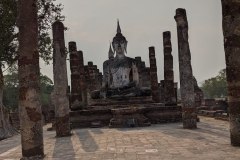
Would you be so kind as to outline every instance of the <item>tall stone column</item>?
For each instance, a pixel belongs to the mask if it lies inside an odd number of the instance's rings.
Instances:
[[[44,153],[43,142],[42,115],[39,92],[40,94],[40,80],[39,82],[40,74],[39,62],[38,43],[38,33],[37,10],[37,0],[20,0],[18,8],[19,17],[18,21],[19,33],[19,56],[18,60],[19,86],[19,107],[20,127],[21,135],[22,153],[23,159],[31,158],[36,159],[43,157]]]
[[[182,110],[183,128],[190,129],[198,128],[197,127],[197,117],[195,104],[194,93],[194,89],[193,78],[191,62],[191,56],[188,39],[188,23],[186,14],[186,10],[180,8],[176,10],[176,12],[175,19],[177,24],[178,42],[179,62],[180,82],[181,99],[182,105]]]
[[[69,46],[70,60],[71,80],[71,100],[70,105],[71,103],[71,109],[78,109],[80,108],[80,104],[82,100],[81,90],[80,83],[80,55],[78,51],[77,53],[77,49],[76,42],[69,42]]]
[[[80,86],[82,98],[82,101],[85,107],[88,103],[87,98],[87,88],[85,75],[84,62],[83,53],[82,51],[78,51],[79,59],[79,65],[80,81]]]
[[[165,104],[170,105],[176,104],[175,92],[174,87],[174,80],[173,63],[173,57],[171,53],[172,51],[171,36],[171,32],[168,31],[163,33],[163,37],[164,55],[164,98],[165,96],[164,100]]]
[[[54,84],[54,97],[55,103],[54,101],[55,109],[55,113],[56,131],[56,135],[57,137],[68,136],[70,135],[69,112],[69,102],[67,94],[68,85],[67,74],[66,57],[67,55],[65,51],[64,30],[64,26],[62,22],[58,21],[54,22],[52,26],[53,32],[53,50],[54,48],[53,55],[53,64]]]
[[[150,67],[150,76],[151,84],[152,96],[153,102],[154,100],[157,104],[158,103],[160,102],[160,98],[158,84],[157,69],[155,54],[155,48],[153,47],[149,47],[149,51]]]
[[[224,43],[225,51],[227,80],[228,92],[229,117],[230,127],[230,132],[231,144],[234,146],[240,146],[240,35],[239,31],[240,25],[240,14],[239,10],[240,6],[240,1],[232,0],[222,0],[223,25]]]

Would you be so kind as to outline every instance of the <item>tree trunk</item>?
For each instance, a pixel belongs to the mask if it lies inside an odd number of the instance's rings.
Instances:
[[[19,107],[20,125],[21,133],[22,153],[23,159],[29,159],[27,158],[37,159],[44,156],[43,141],[42,116],[41,106],[39,92],[40,94],[40,80],[39,82],[40,74],[39,62],[38,43],[38,33],[37,10],[37,0],[19,0],[19,15],[18,19],[19,35],[19,57],[18,61],[19,77]]]
[[[222,0],[223,22],[224,45],[225,49],[226,69],[227,78],[228,92],[229,115],[230,129],[231,144],[234,146],[240,146],[240,31],[239,33],[240,25],[240,14],[239,10],[240,6],[240,1],[232,0]]]
[[[0,66],[0,122],[1,120],[0,127],[0,140],[3,139],[10,137],[16,133],[16,131],[12,126],[10,123],[9,118],[9,114],[7,110],[5,108],[3,104],[3,92],[4,82],[2,69]],[[0,65],[1,67],[1,63]]]

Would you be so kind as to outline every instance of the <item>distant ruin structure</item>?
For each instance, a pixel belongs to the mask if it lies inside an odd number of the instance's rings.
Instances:
[[[157,74],[157,67],[154,47],[149,47],[149,53],[150,67],[146,67],[145,62],[139,57],[132,58],[127,56],[126,57],[128,40],[123,35],[120,25],[118,20],[117,27],[117,32],[109,47],[108,55],[108,59],[103,62],[103,75],[99,70],[91,61],[84,65],[82,52],[77,54],[75,43],[71,42],[69,46],[72,77],[71,98],[71,110],[70,114],[72,127],[87,127],[92,126],[96,127],[108,125],[110,127],[125,127],[148,126],[152,123],[156,123],[173,121],[177,121],[181,120],[181,111],[180,107],[176,105],[177,94],[173,77],[173,64],[166,64],[169,63],[173,63],[171,53],[171,45],[169,33],[165,44],[166,58],[165,72],[166,86],[162,92],[163,98],[163,103],[160,103],[159,84]],[[86,92],[87,102],[84,108],[76,105],[81,100],[80,105],[84,100],[83,96],[80,97],[79,95]],[[85,81],[79,80],[79,73]],[[82,57],[80,64],[79,61],[79,57]],[[86,86],[86,91],[84,91],[83,86]],[[84,85],[79,87],[79,83]],[[171,88],[170,93],[167,88]],[[78,98],[77,103],[74,102]]]

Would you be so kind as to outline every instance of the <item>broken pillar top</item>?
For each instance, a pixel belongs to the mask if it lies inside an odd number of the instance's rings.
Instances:
[[[69,44],[69,52],[72,52],[77,51],[77,47],[76,42],[72,41],[71,41],[67,44]]]
[[[155,56],[155,50],[154,46],[150,46],[152,47],[149,47],[149,56]]]
[[[64,31],[64,24],[60,21],[55,21],[52,25],[53,29],[63,29]]]
[[[164,32],[163,33],[163,38],[167,38],[171,37],[171,32],[170,31],[166,31]]]
[[[145,61],[141,62],[141,65],[144,69],[145,67],[145,62],[143,62]]]
[[[179,8],[177,9],[176,10],[176,15],[174,16],[186,16],[186,10],[183,8]]]
[[[83,56],[83,52],[80,50],[78,51],[77,51],[79,55]]]
[[[141,61],[141,57],[139,56],[134,58],[136,59],[134,60]]]
[[[176,8],[176,15],[174,16],[176,23],[177,21],[178,26],[182,26],[189,25],[185,22],[187,22],[187,19],[186,10],[182,8],[178,8],[177,10]]]
[[[88,66],[93,66],[93,62],[91,61],[89,61],[88,64]]]
[[[64,39],[64,24],[63,23],[59,21],[55,21],[52,25],[53,36],[53,40],[56,41],[62,41],[60,40]]]

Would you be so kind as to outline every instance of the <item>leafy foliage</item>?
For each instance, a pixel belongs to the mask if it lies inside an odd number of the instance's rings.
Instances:
[[[215,98],[226,97],[227,95],[227,88],[226,73],[226,69],[222,69],[217,76],[204,81],[201,88],[203,91],[206,98]]]
[[[40,96],[41,104],[44,105],[49,105],[50,103],[50,96],[54,88],[53,83],[51,79],[45,75],[42,75],[41,73],[40,78]]]
[[[16,108],[18,104],[18,75],[16,66],[14,62],[17,60],[18,50],[18,40],[17,17],[17,6],[18,0],[0,0],[0,68],[6,64],[13,65],[8,72],[10,73],[4,76],[4,83],[5,81],[3,102],[7,107]],[[55,0],[38,0],[37,2],[38,8],[38,12],[39,42],[38,46],[39,50],[40,57],[48,64],[52,59],[52,41],[49,32],[51,28],[52,23],[57,20],[63,21],[65,17],[60,14],[63,8],[61,4],[55,4]],[[41,86],[41,98],[42,104],[48,104],[50,99],[49,96],[53,88],[53,84],[51,80],[46,76],[42,75],[40,76]],[[2,87],[3,83],[0,84]]]
[[[58,20],[62,21],[66,18],[62,15],[61,14],[62,9],[62,4],[57,4],[53,3],[57,0],[38,0],[37,4],[39,9],[38,11],[38,15],[39,33],[39,49],[40,57],[48,64],[51,59],[52,61],[52,54],[51,56],[52,50],[52,41],[49,34],[49,31],[53,22]]]
[[[0,3],[0,61],[3,65],[4,62],[10,63],[15,60],[17,53],[17,36],[16,29],[17,9],[17,4],[16,0],[1,0]]]
[[[18,78],[18,74],[17,70],[16,65],[12,65],[14,66],[10,68],[10,73],[4,76],[4,84],[5,82],[4,90],[3,102],[6,107],[12,110],[15,110],[18,106],[18,93],[19,95],[18,89],[19,83]],[[50,102],[50,95],[53,90],[53,83],[51,79],[45,75],[40,74],[40,100],[42,105],[48,105]]]
[[[17,17],[17,4],[18,0],[1,0],[0,3],[0,62],[6,62],[9,64],[17,60],[18,40]],[[49,32],[51,28],[52,23],[57,20],[63,21],[66,18],[60,14],[63,8],[61,4],[57,4],[53,3],[57,0],[37,0],[38,10],[38,16],[39,44],[39,50],[40,56],[48,65],[52,57],[52,41],[50,37]]]

